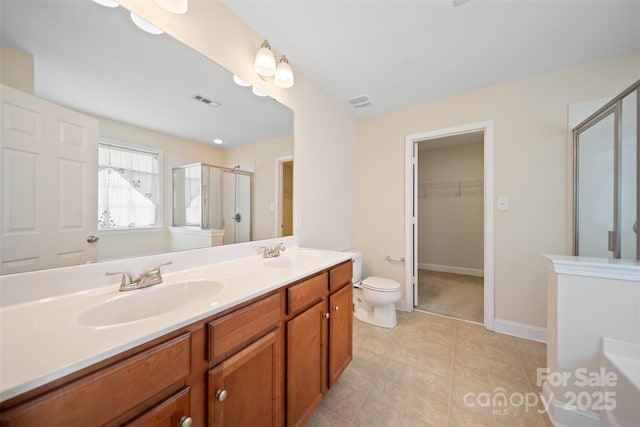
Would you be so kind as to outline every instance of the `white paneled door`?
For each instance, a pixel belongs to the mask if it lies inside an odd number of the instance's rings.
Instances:
[[[1,249],[2,274],[7,274],[86,263],[97,260],[97,157],[98,123],[95,119],[3,85],[1,89],[1,119],[2,129],[0,145],[2,162],[0,223],[2,240]]]

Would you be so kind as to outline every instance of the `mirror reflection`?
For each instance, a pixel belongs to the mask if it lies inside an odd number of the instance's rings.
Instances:
[[[222,244],[229,244],[292,234],[293,112],[272,98],[255,96],[250,88],[235,84],[231,73],[166,34],[150,34],[137,27],[124,7],[107,8],[91,1],[37,1],[3,0],[0,4],[0,54],[2,93],[2,168],[0,221],[2,225],[2,274],[13,273]],[[197,174],[199,189],[193,192]]]

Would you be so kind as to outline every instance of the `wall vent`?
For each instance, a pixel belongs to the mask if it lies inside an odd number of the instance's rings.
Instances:
[[[216,108],[222,105],[218,102],[213,100],[209,97],[198,94],[196,94],[192,96],[192,98],[210,107],[215,108]]]
[[[355,108],[360,108],[368,106],[372,104],[371,100],[366,95],[362,95],[351,99],[349,101],[351,105]]]

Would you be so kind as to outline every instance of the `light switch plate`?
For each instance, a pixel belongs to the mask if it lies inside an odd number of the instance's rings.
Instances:
[[[497,210],[500,211],[505,211],[509,209],[509,201],[508,197],[504,196],[501,196],[497,198]]]

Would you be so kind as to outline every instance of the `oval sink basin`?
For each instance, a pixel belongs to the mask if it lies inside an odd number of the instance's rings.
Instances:
[[[80,324],[88,326],[112,326],[142,320],[167,313],[187,304],[211,297],[223,289],[224,285],[215,281],[196,280],[174,284],[161,284],[141,289],[129,291],[121,294],[105,302],[95,306],[83,312],[78,318]]]
[[[265,259],[265,265],[271,267],[286,267],[303,266],[320,260],[321,256],[317,254],[301,253],[295,254],[282,254],[278,257]]]

